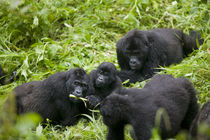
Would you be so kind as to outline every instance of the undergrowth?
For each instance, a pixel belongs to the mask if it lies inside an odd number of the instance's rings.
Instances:
[[[83,67],[88,73],[104,61],[113,62],[118,68],[115,45],[118,39],[130,30],[135,28],[145,30],[156,28],[177,28],[182,30],[188,34],[190,30],[195,30],[201,33],[204,43],[199,49],[193,52],[190,56],[186,58],[179,64],[175,64],[169,67],[162,67],[163,71],[159,73],[165,73],[170,74],[176,77],[183,76],[189,79],[196,88],[198,100],[201,105],[210,99],[210,95],[209,91],[210,83],[209,79],[210,75],[209,56],[210,52],[209,45],[210,31],[209,10],[208,12],[209,4],[204,0],[143,0],[141,1],[135,0],[61,0],[57,1],[49,0],[0,0],[0,64],[3,68],[5,72],[9,74],[13,71],[17,71],[18,79],[14,82],[8,85],[0,86],[0,108],[2,108],[0,126],[0,139],[65,139],[81,140],[94,139],[98,140],[105,139],[107,132],[106,126],[103,124],[101,116],[97,119],[93,117],[87,116],[87,120],[81,120],[77,125],[63,128],[59,126],[51,126],[48,124],[45,128],[37,124],[40,117],[36,114],[31,114],[20,117],[12,117],[13,109],[4,109],[3,104],[8,97],[8,94],[17,86],[23,83],[38,80],[42,80],[57,72],[66,71],[75,67]],[[154,128],[152,140],[158,140],[159,137]],[[144,82],[134,84],[133,87],[140,88],[146,83]],[[126,128],[126,139],[131,139],[129,132],[130,128]],[[176,139],[184,139],[186,135],[180,134]],[[31,118],[36,118],[34,122]]]

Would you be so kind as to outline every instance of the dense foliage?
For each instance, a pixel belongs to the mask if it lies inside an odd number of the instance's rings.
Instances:
[[[103,61],[113,62],[119,68],[116,57],[115,44],[118,39],[131,29],[135,28],[145,30],[155,28],[175,28],[182,29],[186,34],[191,30],[199,31],[204,39],[204,44],[197,50],[192,53],[190,57],[186,58],[182,63],[165,68],[161,73],[166,73],[171,74],[176,77],[181,76],[187,77],[194,85],[198,92],[197,96],[201,105],[210,99],[209,85],[210,68],[209,64],[210,44],[209,40],[210,36],[209,3],[205,0],[114,0],[59,0],[55,1],[51,0],[0,0],[0,64],[6,73],[16,70],[19,76],[18,80],[8,85],[0,86],[0,105],[2,109],[0,116],[0,139],[25,139],[85,139],[99,139],[97,140],[105,139],[106,133],[106,128],[102,121],[101,116],[98,120],[93,117],[87,116],[91,121],[81,120],[76,126],[63,128],[48,125],[44,128],[40,125],[36,125],[40,118],[36,114],[31,114],[16,118],[14,114],[14,108],[8,108],[7,104],[2,107],[10,91],[15,87],[23,83],[35,80],[41,80],[57,72],[68,70],[75,67],[83,67],[88,73],[99,65]],[[153,129],[153,139],[158,139],[157,130]],[[146,83],[142,82],[132,86],[139,88]],[[180,134],[176,139],[183,139],[184,135]],[[12,104],[13,99],[11,96],[9,104]],[[127,132],[126,139],[131,139]]]

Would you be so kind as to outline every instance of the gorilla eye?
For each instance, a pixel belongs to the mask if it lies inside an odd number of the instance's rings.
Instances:
[[[88,88],[88,86],[89,85],[85,84],[80,85],[85,88]]]
[[[131,54],[131,51],[127,50],[126,51],[125,53],[127,54]]]
[[[103,74],[103,71],[101,70],[100,69],[98,73],[100,74]]]
[[[80,83],[78,81],[74,81],[74,85],[79,85]]]
[[[135,55],[139,54],[139,50],[134,50],[133,53]]]

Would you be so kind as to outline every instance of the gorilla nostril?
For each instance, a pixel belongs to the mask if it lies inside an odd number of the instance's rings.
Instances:
[[[77,96],[81,96],[82,94],[82,92],[78,90],[74,91],[74,94]]]
[[[100,82],[101,81],[104,79],[100,77],[98,78]]]
[[[132,64],[136,64],[136,60],[130,60],[131,65]]]

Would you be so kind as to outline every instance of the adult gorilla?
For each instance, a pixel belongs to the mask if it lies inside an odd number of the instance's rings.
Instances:
[[[181,30],[173,29],[154,29],[148,31],[136,30],[132,30],[119,40],[116,45],[117,47],[117,57],[119,65],[121,69],[121,72],[119,72],[119,76],[123,82],[124,81],[130,78],[130,83],[135,83],[135,82],[150,78],[155,72],[159,71],[157,68],[160,66],[168,66],[172,64],[181,62],[181,60],[195,49],[198,49],[196,39],[198,39],[199,43],[202,44],[204,40],[200,39],[200,34],[198,34],[194,31],[190,32],[190,36],[185,34]]]
[[[48,117],[52,122],[52,124],[60,124],[64,126],[69,125],[75,125],[82,116],[80,114],[88,113],[88,110],[83,102],[79,99],[69,98],[69,95],[72,94],[78,97],[85,97],[89,87],[89,77],[84,70],[79,68],[75,68],[70,70],[71,71],[57,73],[51,76],[43,81],[35,81],[23,84],[15,88],[14,91],[16,96],[17,104],[17,113],[35,112],[39,113],[45,121]]]
[[[102,113],[104,123],[108,126],[108,130],[109,130],[107,138],[109,140],[124,140],[124,126],[127,124],[131,124],[134,129],[137,140],[149,140],[151,137],[151,130],[155,125],[160,129],[160,134],[163,139],[173,137],[178,133],[180,129],[189,129],[192,122],[195,116],[198,111],[198,106],[196,97],[196,93],[191,83],[187,79],[183,78],[178,78],[176,79],[169,75],[156,75],[147,83],[143,89],[137,89],[133,88],[129,89],[124,89],[120,90],[117,94],[112,94],[105,98],[105,100],[101,104],[100,109],[101,115]],[[162,116],[157,118],[157,115]]]

